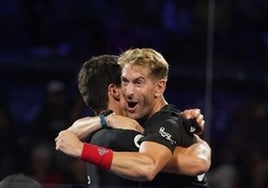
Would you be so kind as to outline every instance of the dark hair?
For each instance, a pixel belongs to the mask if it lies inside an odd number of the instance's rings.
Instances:
[[[0,182],[0,188],[21,188],[19,187],[28,188],[40,188],[42,187],[41,184],[34,180],[30,177],[23,174],[24,173],[19,173],[17,174],[13,174],[6,177]]]
[[[112,55],[103,55],[99,56],[93,57],[84,63],[78,75],[78,87],[81,94],[86,105],[96,112],[97,114],[101,111],[107,109],[108,99],[108,94],[107,96],[108,88],[109,84],[113,83],[119,87],[121,83],[120,79],[121,73],[121,66],[117,63],[118,59],[118,56]]]

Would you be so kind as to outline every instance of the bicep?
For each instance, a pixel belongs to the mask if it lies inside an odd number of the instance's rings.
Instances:
[[[142,143],[140,148],[139,151],[140,153],[145,154],[150,157],[152,163],[154,164],[155,168],[159,169],[159,172],[163,167],[163,166],[167,164],[168,160],[166,159],[171,159],[172,155],[172,153],[170,149],[164,145],[154,142],[146,141]]]

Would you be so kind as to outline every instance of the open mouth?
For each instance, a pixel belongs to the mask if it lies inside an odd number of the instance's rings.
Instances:
[[[130,110],[134,110],[136,106],[138,103],[139,102],[127,102],[127,109]]]

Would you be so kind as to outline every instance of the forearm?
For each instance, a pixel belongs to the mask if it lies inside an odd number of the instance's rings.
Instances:
[[[99,116],[94,116],[96,117],[87,117],[76,120],[68,129],[69,130],[75,134],[78,138],[82,140],[89,136],[93,133],[101,128],[100,120]]]
[[[123,178],[126,178],[131,180],[140,181],[150,181],[154,179],[154,178],[167,163],[168,159],[172,157],[172,154],[170,150],[164,146],[157,144],[152,143],[148,143],[147,145],[138,152],[116,152],[109,149],[97,146],[90,144],[84,144],[81,154],[81,159],[85,161],[98,166],[103,169],[110,170],[117,175]],[[152,148],[152,151],[148,152],[148,148]],[[69,150],[64,153],[66,153],[73,152]]]
[[[173,154],[172,158],[164,168],[163,171],[166,172],[180,174],[192,176],[194,176],[207,172],[210,166],[210,154],[208,153],[201,153],[197,154],[192,152],[189,148],[185,148],[177,146]]]
[[[106,170],[110,170],[123,178],[127,178],[133,180],[138,180],[142,181],[151,180],[154,176],[160,169],[162,165],[157,165],[159,160],[155,160],[148,155],[149,154],[134,152],[115,152],[110,149],[98,146],[91,144],[81,142],[75,134],[68,130],[60,132],[58,136],[55,140],[56,142],[56,150],[61,151],[66,154],[74,157],[78,157],[87,162],[96,165],[101,168]],[[157,156],[156,154],[152,156]],[[170,155],[171,158],[171,152]]]
[[[149,156],[134,152],[120,152],[120,155],[118,152],[114,152],[114,156],[112,161],[111,170],[114,173],[121,177],[135,181],[151,181],[155,176],[157,174],[156,171],[160,171],[160,169],[156,169],[153,161]]]
[[[105,119],[103,119],[105,126],[101,126],[100,116],[88,117],[83,118],[76,120],[68,130],[72,131],[79,139],[83,139],[95,132],[103,127],[108,127],[121,129],[134,130],[142,133],[144,130],[139,124],[137,121],[123,116],[111,114],[107,115],[109,116],[102,117]]]
[[[140,181],[152,181],[154,178],[161,170],[167,163],[170,158],[172,157],[172,153],[166,146],[162,145],[152,142],[143,142],[140,147],[139,152],[126,152],[114,153],[114,155],[112,163],[111,170],[121,177],[133,180]]]

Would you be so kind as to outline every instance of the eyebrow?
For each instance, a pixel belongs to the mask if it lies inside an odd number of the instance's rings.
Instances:
[[[146,79],[142,76],[135,78],[134,81],[139,80],[144,80]],[[128,80],[130,80],[125,77],[125,76],[121,76],[121,79]]]

